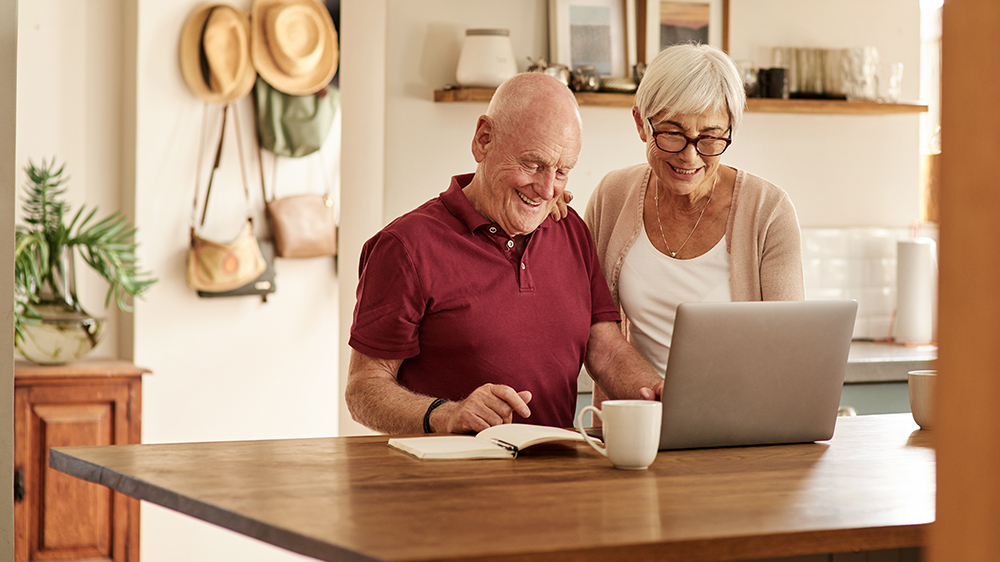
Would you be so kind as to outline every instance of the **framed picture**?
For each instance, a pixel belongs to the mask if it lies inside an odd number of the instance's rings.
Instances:
[[[549,18],[550,34],[549,38],[550,62],[563,64],[573,70],[582,66],[593,65],[600,75],[619,77],[628,75],[630,42],[626,16],[626,5],[629,0],[549,0]]]
[[[724,50],[728,47],[725,40],[727,33],[724,23],[724,13],[728,7],[728,0],[635,0],[640,4],[637,8],[636,23],[639,47],[639,59],[648,62],[661,50],[673,44],[690,42],[705,43]]]

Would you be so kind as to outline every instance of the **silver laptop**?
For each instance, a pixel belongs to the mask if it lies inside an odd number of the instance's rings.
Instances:
[[[660,450],[811,442],[830,439],[833,435],[844,379],[857,308],[856,301],[785,301],[710,303],[684,303],[678,307],[665,377]]]

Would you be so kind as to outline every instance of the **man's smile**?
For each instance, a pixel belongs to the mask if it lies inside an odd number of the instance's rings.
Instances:
[[[525,195],[518,191],[515,191],[520,199],[525,203],[530,206],[535,207],[539,206],[543,203],[541,201],[535,202],[525,196]]]

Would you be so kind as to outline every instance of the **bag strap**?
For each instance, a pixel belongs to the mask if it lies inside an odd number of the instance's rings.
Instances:
[[[196,220],[199,197],[199,186],[204,154],[204,141],[207,134],[207,101],[203,108],[202,132],[199,144],[199,154],[196,178],[196,185],[191,218],[192,222],[190,232],[193,242],[198,227],[203,226],[206,218],[208,205],[215,174],[220,164],[225,135],[228,114],[232,104],[226,104],[223,108],[219,137],[205,193],[205,200],[200,219]],[[253,226],[253,219],[250,204],[250,198],[242,145],[240,121],[237,108],[232,107],[235,128],[237,140],[237,148],[240,165],[240,170],[246,204],[247,220]]]
[[[197,222],[197,212],[199,197],[201,173],[205,152],[205,138],[207,135],[207,114],[208,102],[203,103],[202,120],[202,124],[199,139],[198,157],[196,167],[196,173],[194,195],[193,203],[190,218],[191,223],[190,230],[190,237],[193,243],[195,235],[195,230]]]
[[[261,163],[262,192],[264,195],[264,200],[268,202],[277,198],[277,171],[279,159],[284,158],[272,152],[272,195],[270,199],[267,197],[263,182],[263,168]],[[320,172],[325,188],[324,196],[328,197],[332,197],[332,191],[324,160],[320,149],[312,153],[317,156],[320,168]],[[260,148],[260,156],[259,160],[263,161],[263,154],[264,150]]]
[[[250,204],[250,197],[247,174],[245,169],[244,152],[242,144],[242,137],[240,124],[239,113],[234,107],[233,109],[235,128],[237,135],[237,140],[238,154],[240,165],[240,169],[244,193],[247,206],[247,214],[248,220],[252,226],[253,220]]]
[[[259,174],[261,183],[262,201],[266,204],[268,200],[265,187],[263,164],[263,150],[260,138],[261,133],[259,123],[259,109],[257,97],[257,88],[261,81],[259,79],[253,87],[254,91],[252,96],[252,101],[255,117],[254,122],[255,134],[254,136],[257,148]]]
[[[219,166],[221,159],[222,150],[224,142],[229,105],[227,103],[223,109],[219,138],[213,163],[206,188],[205,203],[202,209],[201,219],[197,225],[203,226],[205,221],[209,199],[214,179],[214,175]]]
[[[255,139],[257,144],[258,154],[258,164],[261,181],[262,198],[265,203],[277,198],[276,190],[277,184],[277,172],[279,157],[277,153],[271,153],[273,157],[272,162],[272,198],[268,198],[264,179],[263,156],[265,151],[260,140],[260,131],[258,119],[254,119],[256,132]],[[325,194],[328,198],[332,197],[332,191],[326,167],[322,155],[322,147],[314,152],[320,160],[320,173],[326,190]],[[259,110],[257,97],[256,93],[252,96],[255,115],[259,115]],[[257,89],[257,83],[253,87]]]

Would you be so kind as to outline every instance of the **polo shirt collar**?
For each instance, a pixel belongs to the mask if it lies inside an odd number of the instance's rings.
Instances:
[[[474,208],[468,198],[464,193],[463,189],[470,184],[475,174],[470,173],[453,176],[448,189],[439,196],[441,201],[450,213],[468,226],[470,232],[474,232],[480,227],[495,224],[487,219]],[[551,220],[550,216],[546,217],[536,230],[547,227]]]

